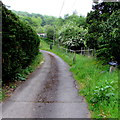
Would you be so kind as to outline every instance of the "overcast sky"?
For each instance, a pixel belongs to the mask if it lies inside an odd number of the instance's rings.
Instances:
[[[11,6],[11,8],[10,9],[18,11],[25,11],[31,13],[38,13],[44,15],[50,15],[54,16],[59,17],[59,15],[63,17],[66,14],[72,14],[75,10],[77,11],[79,15],[86,16],[88,11],[89,12],[92,8],[92,0],[2,0],[2,2],[6,5]],[[62,6],[63,6],[62,12],[61,10]],[[60,10],[61,11],[61,15],[60,12]]]

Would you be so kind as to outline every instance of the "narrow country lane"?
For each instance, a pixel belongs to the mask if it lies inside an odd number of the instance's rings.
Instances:
[[[45,62],[34,72],[29,76],[28,80],[25,81],[25,83],[19,86],[8,100],[2,104],[2,110],[3,118],[89,118],[90,116],[88,109],[83,97],[78,95],[78,92],[76,88],[75,81],[72,76],[71,72],[69,72],[69,66],[60,58],[54,54],[53,53],[41,50],[41,51],[44,55],[45,59]]]

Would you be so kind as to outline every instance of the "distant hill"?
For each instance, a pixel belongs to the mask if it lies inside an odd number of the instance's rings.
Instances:
[[[25,21],[30,25],[38,32],[42,32],[42,29],[44,28],[41,28],[47,25],[53,25],[57,19],[57,18],[53,16],[43,15],[35,13],[31,13],[31,14],[27,12],[19,11],[17,11],[13,10],[14,13],[19,16],[21,20]]]

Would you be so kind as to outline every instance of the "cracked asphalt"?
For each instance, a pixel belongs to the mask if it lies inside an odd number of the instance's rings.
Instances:
[[[69,67],[61,58],[54,54],[53,53],[41,50],[45,58],[45,62],[35,71],[31,74],[27,80],[15,90],[12,96],[2,104],[2,117],[5,118],[90,118],[90,112],[89,112],[87,104],[82,96],[78,95],[78,91],[76,87],[75,81],[72,76],[72,72],[69,72]]]

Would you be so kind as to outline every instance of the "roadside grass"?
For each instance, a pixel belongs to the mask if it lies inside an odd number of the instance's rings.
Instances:
[[[12,92],[23,82],[27,79],[29,74],[36,70],[37,67],[41,65],[39,64],[41,64],[43,60],[43,56],[42,53],[39,53],[36,57],[31,64],[32,65],[29,65],[26,69],[22,69],[20,73],[17,74],[16,79],[14,82],[11,82],[7,85],[3,85],[3,86],[0,90],[0,102],[5,100],[6,99],[11,96]]]
[[[53,52],[59,56],[66,62],[70,65],[70,70],[73,74],[74,78],[77,82],[79,86],[79,94],[80,94],[85,97],[88,104],[88,107],[91,113],[91,117],[94,118],[118,118],[118,70],[115,71],[111,73],[109,73],[109,65],[103,65],[103,62],[92,57],[82,56],[77,54],[76,57],[76,61],[77,62],[73,63],[73,58],[74,54],[72,53],[67,53],[63,50],[59,49],[56,45],[51,51],[48,44],[42,41],[42,44],[41,49],[48,50],[52,52]]]
[[[43,40],[41,40],[40,47],[40,49],[46,50],[50,50],[50,45]]]

